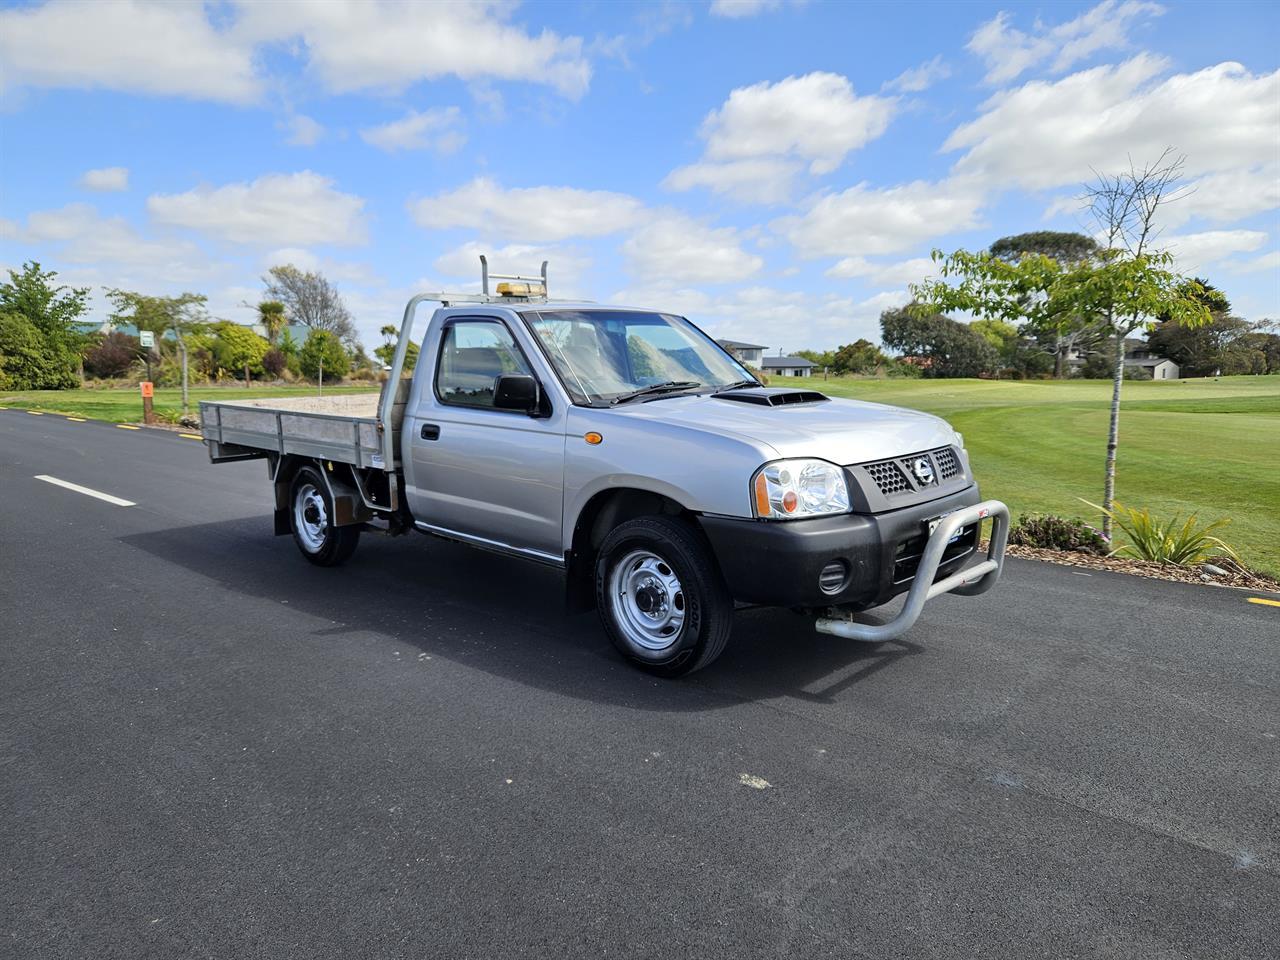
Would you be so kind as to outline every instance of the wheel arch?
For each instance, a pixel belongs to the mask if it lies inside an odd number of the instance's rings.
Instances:
[[[566,559],[566,603],[570,612],[584,612],[595,607],[594,570],[599,548],[610,531],[622,523],[642,516],[670,516],[683,518],[702,534],[697,513],[666,493],[639,487],[623,486],[599,490],[585,502],[575,518]]]
[[[359,490],[355,484],[350,465],[292,454],[269,456],[268,465],[273,485],[275,506],[274,513],[274,531],[276,535],[289,535],[292,486],[297,473],[304,467],[312,467],[318,472],[326,486],[331,501],[334,505],[334,525],[341,526],[361,524],[373,519],[373,513],[364,506]]]

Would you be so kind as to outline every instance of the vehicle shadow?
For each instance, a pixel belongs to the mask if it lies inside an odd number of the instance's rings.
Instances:
[[[344,567],[325,569],[306,563],[289,537],[271,537],[271,520],[265,516],[170,528],[125,536],[120,541],[212,581],[232,593],[269,600],[331,623],[314,631],[320,637],[374,631],[426,653],[574,698],[663,710],[711,710],[745,700],[791,697],[818,704],[835,702],[854,685],[925,649],[902,640],[874,646],[816,634],[809,619],[783,609],[746,609],[738,611],[733,639],[726,653],[710,667],[681,681],[659,681],[626,665],[603,634],[596,613],[569,615],[564,610],[562,576],[550,568],[415,534],[395,539],[366,534],[355,556]]]

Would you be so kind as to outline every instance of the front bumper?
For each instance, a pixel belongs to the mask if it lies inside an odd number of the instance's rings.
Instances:
[[[733,598],[742,602],[772,606],[865,609],[883,604],[910,589],[929,542],[928,521],[981,502],[976,484],[949,496],[920,505],[879,514],[851,514],[800,521],[769,521],[703,516],[701,520]],[[958,571],[976,550],[979,523],[969,524],[956,542],[942,546],[934,579],[943,579]],[[823,570],[836,561],[845,565],[845,582],[834,592],[826,592],[819,583]]]

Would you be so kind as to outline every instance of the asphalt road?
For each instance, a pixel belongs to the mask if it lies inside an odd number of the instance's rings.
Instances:
[[[0,409],[0,955],[16,958],[267,957],[838,957],[1275,957],[1280,926],[1280,608],[1246,602],[1245,594],[1011,561],[999,587],[983,597],[935,600],[907,640],[872,648],[817,635],[787,611],[742,611],[733,644],[716,666],[682,682],[655,681],[621,664],[590,615],[564,617],[553,572],[421,537],[366,538],[349,566],[328,571],[305,564],[289,538],[272,538],[263,464],[209,465],[202,445],[174,435]],[[33,478],[45,474],[135,502],[126,508]]]

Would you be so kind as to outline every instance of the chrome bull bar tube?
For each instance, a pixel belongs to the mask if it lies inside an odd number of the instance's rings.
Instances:
[[[898,638],[913,626],[927,601],[943,593],[952,592],[966,596],[974,596],[986,592],[996,583],[1002,571],[1008,536],[1009,509],[1002,501],[988,500],[956,511],[945,516],[930,536],[902,610],[890,621],[880,624],[863,623],[843,618],[819,618],[815,625],[817,632],[860,641],[879,642]],[[993,521],[991,536],[985,560],[934,583],[934,578],[949,540],[963,527],[988,518]]]

